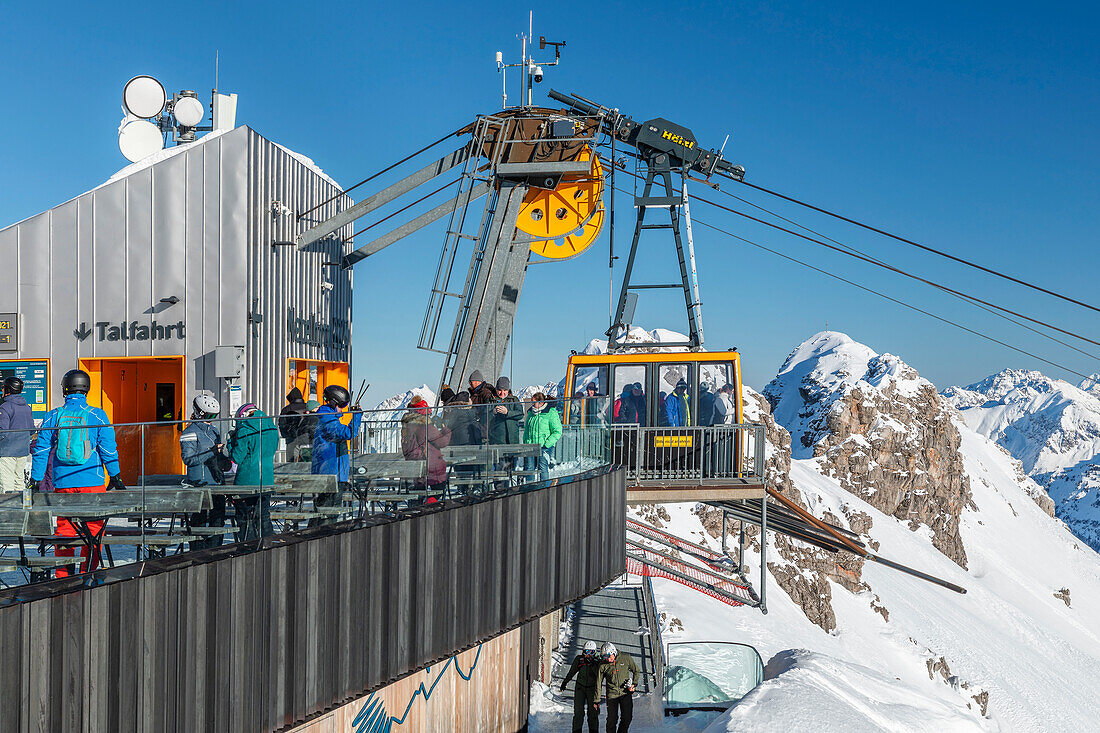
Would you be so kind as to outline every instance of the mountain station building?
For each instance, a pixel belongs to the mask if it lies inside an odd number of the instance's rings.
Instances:
[[[310,161],[243,126],[208,134],[194,142],[161,151],[122,170],[104,184],[58,206],[0,230],[0,252],[9,266],[0,270],[0,374],[20,376],[36,419],[63,402],[59,382],[65,371],[79,366],[93,377],[89,403],[102,407],[113,423],[180,420],[189,416],[191,399],[202,391],[217,396],[227,416],[243,402],[254,402],[268,414],[278,413],[290,388],[297,385],[308,401],[331,383],[348,384],[352,332],[352,273],[339,267],[351,226],[301,251],[291,244],[299,232],[351,205],[341,188]],[[178,451],[147,451],[145,473],[178,473]],[[174,426],[163,437],[175,441]]]

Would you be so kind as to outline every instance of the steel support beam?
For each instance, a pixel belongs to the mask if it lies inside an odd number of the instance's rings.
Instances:
[[[523,286],[530,249],[528,244],[514,241],[519,213],[529,187],[525,184],[511,184],[504,181],[499,192],[499,201],[485,235],[484,247],[475,248],[474,258],[482,258],[477,268],[477,274],[467,299],[465,315],[461,310],[457,319],[452,351],[456,359],[444,372],[442,382],[454,385],[464,384],[472,371],[478,369],[491,381],[501,373],[510,340],[519,297]]]
[[[300,249],[320,240],[359,218],[423,184],[464,163],[474,150],[473,142],[462,147],[375,194],[359,202],[299,235],[296,246]]]
[[[347,268],[367,257],[378,252],[394,243],[453,212],[460,202],[467,204],[471,201],[487,194],[491,188],[486,182],[475,185],[470,191],[461,193],[453,199],[443,203],[427,212],[416,217],[410,221],[346,255],[343,260],[343,266]]]

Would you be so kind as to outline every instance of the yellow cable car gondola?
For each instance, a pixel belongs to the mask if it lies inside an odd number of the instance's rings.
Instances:
[[[606,354],[569,356],[562,407],[565,425],[593,429],[606,427],[614,462],[627,468],[629,502],[759,498],[764,490],[755,467],[762,458],[756,449],[759,436],[745,432],[756,427],[743,424],[740,355],[737,351],[694,351],[647,353],[637,350],[624,350]]]

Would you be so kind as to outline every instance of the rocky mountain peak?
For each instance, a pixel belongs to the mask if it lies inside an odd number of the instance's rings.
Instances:
[[[966,552],[959,533],[959,516],[972,497],[959,450],[960,436],[934,386],[897,356],[879,353],[839,332],[821,332],[804,341],[789,355],[779,373],[764,390],[775,417],[791,434],[793,455],[797,458],[818,458],[824,473],[837,479],[843,487],[885,513],[906,521],[914,532],[924,525],[931,529],[934,547],[961,566],[966,568]]]

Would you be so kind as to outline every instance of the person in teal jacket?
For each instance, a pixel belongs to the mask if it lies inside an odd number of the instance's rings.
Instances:
[[[230,435],[227,448],[230,459],[238,465],[234,485],[274,487],[274,457],[279,445],[280,434],[274,421],[253,404],[249,403],[239,408],[236,414],[236,428]],[[233,497],[233,502],[237,518],[240,541],[247,541],[273,534],[270,513],[270,492]]]
[[[533,406],[528,412],[525,425],[523,442],[527,444],[537,444],[542,447],[537,460],[537,468],[540,474],[540,480],[548,480],[550,459],[554,447],[562,435],[562,426],[559,414],[556,410],[548,408],[547,397],[543,392],[537,392],[532,396]]]

